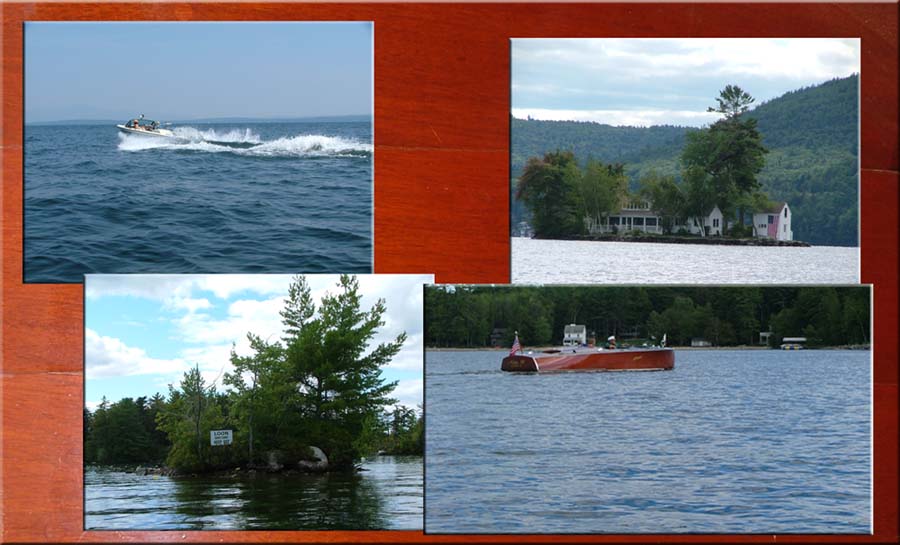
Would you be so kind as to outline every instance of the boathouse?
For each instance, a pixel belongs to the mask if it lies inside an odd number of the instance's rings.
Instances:
[[[585,325],[570,324],[565,326],[564,330],[563,345],[566,346],[579,346],[587,343],[587,331]]]
[[[753,218],[753,225],[754,235],[758,238],[767,238],[782,241],[788,241],[793,240],[793,235],[791,227],[791,213],[788,205],[784,202],[777,202],[770,208],[754,213]]]
[[[784,337],[780,346],[781,350],[799,350],[803,349],[805,344],[807,340],[806,337]]]

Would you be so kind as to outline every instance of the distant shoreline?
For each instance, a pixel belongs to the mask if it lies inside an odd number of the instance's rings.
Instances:
[[[708,347],[670,346],[671,349],[682,351],[708,351],[748,350],[752,351],[761,350],[781,350],[778,348],[771,348],[767,346],[749,345],[738,345],[736,346],[712,346]],[[493,348],[489,347],[473,348],[441,347],[442,348],[426,347],[425,352],[467,352],[482,351],[509,352],[509,348]],[[871,346],[866,345],[864,346],[833,346],[827,347],[805,348],[802,350],[871,350]],[[536,351],[538,352],[550,349],[559,349],[559,346],[546,346],[542,347],[523,347],[527,351]]]
[[[559,238],[531,237],[537,240],[581,240],[594,241],[652,243],[687,244],[746,246],[771,246],[794,247],[811,247],[809,243],[795,240],[787,241],[776,240],[765,238],[731,238],[719,236],[709,236],[705,237],[695,236],[663,235],[634,235],[600,234],[598,235],[581,235]]]
[[[181,124],[199,123],[203,124],[268,123],[315,123],[372,122],[373,115],[357,114],[346,115],[303,117],[268,118],[256,118],[244,117],[222,118],[176,119],[165,119],[166,123]],[[43,121],[26,121],[25,126],[87,125],[99,125],[118,124],[129,118],[129,115],[119,119],[78,119]],[[162,118],[158,118],[161,122]]]

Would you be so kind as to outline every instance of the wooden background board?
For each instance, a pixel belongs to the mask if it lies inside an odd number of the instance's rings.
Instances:
[[[862,46],[861,209],[862,282],[874,284],[874,536],[565,536],[565,541],[898,542],[897,406],[898,350],[898,245],[897,4],[630,4],[284,4],[66,3],[2,5],[2,276],[2,352],[0,356],[0,434],[0,521],[3,542],[138,541],[218,542],[271,541],[308,542],[557,542],[553,536],[444,537],[412,532],[155,532],[83,531],[82,471],[83,313],[81,285],[22,284],[22,225],[23,21],[78,20],[374,20],[375,168],[375,272],[435,273],[437,282],[500,283],[509,281],[508,173],[510,89],[509,37],[860,37]]]

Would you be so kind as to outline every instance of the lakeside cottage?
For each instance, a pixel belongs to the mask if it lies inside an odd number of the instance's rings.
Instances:
[[[784,240],[788,241],[793,240],[793,236],[791,226],[791,213],[788,205],[784,202],[778,202],[768,209],[754,213],[753,218],[753,223],[754,235],[759,238],[768,238],[778,240]]]
[[[646,200],[631,200],[617,212],[603,219],[585,218],[589,234],[599,234],[636,231],[651,234],[663,234],[662,219],[652,208],[652,204]],[[778,202],[769,209],[753,212],[753,232],[755,237],[786,241],[794,240],[791,228],[791,212],[786,202]],[[690,219],[686,222],[675,223],[672,228],[673,234],[683,230],[692,235],[718,236],[722,235],[724,215],[718,206],[714,206],[702,219],[702,225],[696,219]]]
[[[587,331],[585,325],[570,324],[565,326],[564,330],[563,345],[566,346],[579,346],[587,343]]]

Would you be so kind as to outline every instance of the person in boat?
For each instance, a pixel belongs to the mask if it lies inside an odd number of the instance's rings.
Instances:
[[[616,347],[616,341],[615,336],[611,336],[607,338],[608,344],[607,348],[610,349],[615,349]]]

